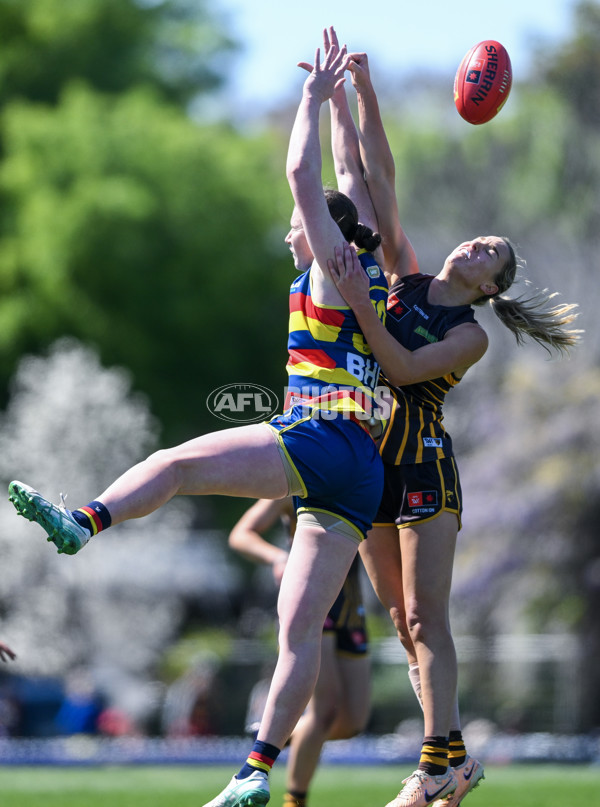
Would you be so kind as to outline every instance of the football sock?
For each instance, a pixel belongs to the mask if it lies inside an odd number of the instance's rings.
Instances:
[[[426,772],[431,775],[440,775],[446,773],[448,766],[448,755],[449,741],[447,737],[430,736],[424,737],[418,769]]]
[[[456,696],[454,703],[450,724],[450,735],[452,735],[452,732],[456,732],[462,737],[461,730],[462,732],[458,698]]]
[[[111,525],[111,517],[106,507],[100,502],[94,500],[87,505],[72,511],[72,515],[75,521],[90,532],[92,536],[103,530],[108,529]]]
[[[283,807],[306,807],[307,799],[307,793],[292,790],[288,790],[284,795],[283,800]]]
[[[422,709],[423,707],[421,687],[419,667],[418,663],[414,663],[409,665],[408,672],[409,680]]]
[[[456,767],[463,764],[466,759],[466,750],[460,727],[460,719],[459,714],[458,699],[456,699],[453,710],[451,725],[458,728],[451,729],[449,737],[449,766]],[[409,665],[408,674],[410,682],[421,707],[423,708],[419,666],[417,662]]]
[[[237,779],[243,779],[247,777],[257,770],[260,770],[268,774],[275,762],[281,750],[270,744],[257,740],[254,744],[252,751],[244,764],[236,776]]]
[[[451,767],[456,767],[463,764],[466,759],[466,750],[461,731],[454,730],[450,732],[449,739],[449,763]]]

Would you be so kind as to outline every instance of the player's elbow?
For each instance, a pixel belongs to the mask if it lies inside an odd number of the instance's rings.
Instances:
[[[286,165],[286,176],[290,185],[293,187],[302,171],[301,161],[295,156],[289,156]]]
[[[412,377],[411,379],[411,374],[406,371],[406,369],[400,369],[393,367],[390,372],[385,372],[385,376],[388,382],[394,387],[406,386],[416,382]]]
[[[309,160],[303,154],[293,154],[288,156],[286,167],[286,175],[289,183],[292,188],[297,187],[302,187],[312,176],[313,171]]]
[[[387,160],[379,158],[376,163],[370,162],[365,163],[365,176],[367,184],[374,187],[378,186],[382,186],[395,188],[395,164],[392,158]]]
[[[231,549],[237,552],[243,551],[244,542],[242,537],[238,531],[234,529],[229,535],[228,540],[228,544]]]
[[[286,166],[286,176],[294,197],[295,198],[303,194],[314,193],[315,189],[322,187],[320,171],[311,161],[302,155],[292,155],[288,160]]]

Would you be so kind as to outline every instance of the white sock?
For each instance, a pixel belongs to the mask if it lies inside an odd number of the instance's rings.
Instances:
[[[418,663],[414,663],[409,665],[408,670],[408,675],[414,692],[421,707],[423,710],[423,705],[422,698],[420,676],[419,667]]]
[[[409,664],[408,675],[413,689],[421,707],[423,708],[419,667],[418,663]],[[461,727],[458,702],[458,699],[455,699],[451,720],[450,729],[452,731],[462,731]]]

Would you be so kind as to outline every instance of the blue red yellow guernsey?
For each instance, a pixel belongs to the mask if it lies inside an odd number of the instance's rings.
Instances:
[[[442,377],[402,387],[389,386],[393,397],[393,403],[383,438],[380,444],[380,454],[385,462],[395,465],[412,464],[433,461],[453,456],[452,440],[443,425],[443,406],[446,394],[459,383],[460,378],[451,373]],[[469,305],[447,307],[428,303],[428,290],[434,276],[417,273],[400,278],[389,290],[387,309],[386,328],[401,345],[413,351],[429,343],[441,341],[449,330],[462,324],[476,322],[473,310]],[[383,376],[381,381],[388,383]]]
[[[364,338],[353,311],[347,306],[326,306],[314,303],[311,294],[310,269],[295,280],[291,287],[287,369],[289,382],[285,408],[303,398],[311,407],[334,412],[349,412],[361,417],[371,417],[374,408],[375,390],[379,377],[379,366]],[[388,288],[386,279],[371,253],[362,250],[357,254],[369,280],[371,300],[381,321],[385,323]]]

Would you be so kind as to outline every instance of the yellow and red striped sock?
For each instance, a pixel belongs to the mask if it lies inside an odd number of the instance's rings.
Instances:
[[[281,750],[270,744],[260,741],[255,741],[254,745],[250,754],[246,761],[236,776],[237,779],[243,779],[247,777],[256,770],[260,770],[264,772],[268,775]]]
[[[73,518],[82,526],[89,531],[92,536],[105,529],[111,526],[111,517],[108,510],[101,502],[94,500],[87,505],[76,509],[72,513]]]

